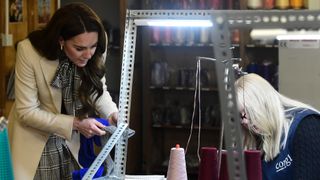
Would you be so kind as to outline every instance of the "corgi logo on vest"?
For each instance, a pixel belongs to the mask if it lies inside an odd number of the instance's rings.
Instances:
[[[293,160],[292,159],[289,154],[288,154],[285,159],[277,163],[276,164],[275,169],[276,167],[276,172],[279,172],[283,170],[291,165]]]

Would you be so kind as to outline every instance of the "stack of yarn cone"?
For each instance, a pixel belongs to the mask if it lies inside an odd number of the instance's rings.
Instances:
[[[224,149],[221,154],[221,159],[220,172],[218,177],[218,157],[217,153],[218,153],[217,149],[214,147],[204,147],[202,148],[201,149],[201,162],[200,162],[198,178],[200,180],[227,180],[229,179],[227,163],[227,153]],[[246,167],[247,179],[250,180],[262,180],[262,171],[261,158],[260,151],[256,150],[245,150],[244,153]]]

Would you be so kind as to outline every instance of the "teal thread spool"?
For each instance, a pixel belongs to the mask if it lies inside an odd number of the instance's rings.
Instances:
[[[0,164],[0,180],[13,180],[13,171],[11,157],[9,146],[7,128],[6,129],[6,124],[3,120],[2,123],[0,120],[0,155],[1,159]]]

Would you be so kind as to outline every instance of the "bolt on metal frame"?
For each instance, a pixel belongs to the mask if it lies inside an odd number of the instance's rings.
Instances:
[[[210,20],[214,23],[211,29],[213,48],[216,61],[216,69],[218,84],[221,113],[221,119],[224,124],[224,128],[225,146],[228,154],[227,158],[229,177],[231,179],[239,179],[243,180],[247,179],[241,139],[241,131],[234,86],[235,78],[233,72],[232,63],[224,63],[232,58],[230,38],[230,29],[233,28],[243,29],[248,28],[287,28],[291,29],[296,28],[319,29],[320,25],[320,11],[302,10],[223,10],[128,10],[126,19],[125,28],[120,88],[119,105],[119,120],[118,124],[123,123],[129,124],[130,116],[131,95],[132,91],[135,52],[137,28],[139,25],[134,21],[138,19],[172,19],[181,20],[185,19],[202,20]],[[125,179],[125,174],[127,155],[127,145],[128,141],[123,134],[115,147],[115,164],[112,177],[108,177],[108,179]]]

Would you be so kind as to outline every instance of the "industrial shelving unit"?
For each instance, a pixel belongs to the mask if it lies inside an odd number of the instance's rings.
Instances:
[[[214,24],[211,30],[213,49],[216,61],[216,73],[217,77],[220,103],[221,119],[224,126],[225,147],[227,151],[228,170],[230,179],[247,179],[244,162],[242,144],[240,139],[241,135],[240,123],[236,104],[234,85],[235,78],[234,77],[232,63],[228,63],[232,56],[230,38],[230,29],[236,28],[240,29],[253,28],[293,28],[297,27],[302,28],[319,29],[320,11],[301,10],[297,11],[293,10],[282,11],[278,10],[182,10],[128,10],[126,19],[122,67],[120,88],[119,107],[119,120],[118,125],[129,124],[130,116],[131,95],[133,80],[137,28],[140,26],[145,26],[147,21],[152,20],[172,19],[177,20],[209,20]],[[126,160],[127,150],[127,140],[126,135],[127,131],[119,132],[119,136],[112,139],[116,145],[115,148],[115,161],[113,173],[109,176],[101,179],[125,179]],[[100,154],[107,154],[103,150]],[[98,164],[95,161],[92,167]]]

